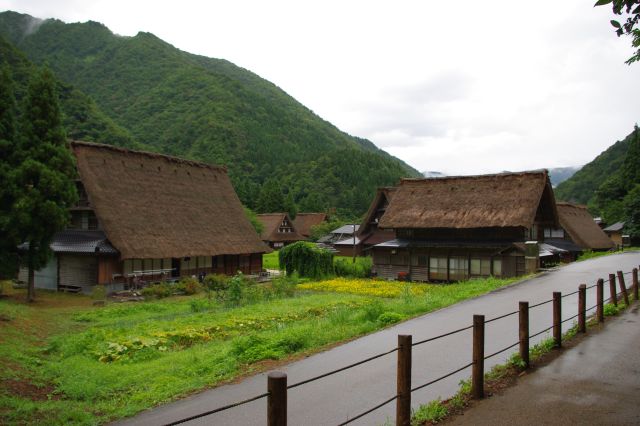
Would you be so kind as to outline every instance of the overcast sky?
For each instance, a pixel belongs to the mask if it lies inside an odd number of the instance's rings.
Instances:
[[[480,1],[316,1],[236,1],[0,0],[0,9],[23,12],[39,18],[53,17],[68,22],[99,21],[118,34],[130,36],[144,30],[185,51],[228,60],[274,83],[323,118],[352,135],[364,137],[419,170],[439,171],[449,174],[470,174],[586,164],[617,140],[627,135],[640,120],[640,63],[630,66],[623,63],[632,53],[629,38],[618,38],[608,22],[613,17],[609,7],[592,7],[596,0]]]

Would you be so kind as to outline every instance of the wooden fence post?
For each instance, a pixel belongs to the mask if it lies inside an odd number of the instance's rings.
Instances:
[[[623,272],[621,271],[617,271],[617,274],[619,285],[621,289],[625,303],[628,307],[630,304],[629,297],[626,286]]]
[[[586,333],[586,284],[581,284],[579,287],[579,291],[578,296],[579,294],[578,307],[578,330],[582,333]]]
[[[472,369],[472,396],[476,399],[480,399],[484,398],[484,331],[485,319],[484,315],[473,315],[473,354],[472,358],[473,362]]]
[[[604,322],[604,302],[603,304],[604,296],[604,280],[600,277],[597,282],[596,294],[597,296],[597,316],[599,324]]]
[[[398,335],[397,381],[396,419],[396,425],[401,426],[410,426],[411,418],[411,389],[412,337],[411,335]]]
[[[634,300],[638,301],[639,297],[638,278],[638,268],[633,268],[632,273],[632,287],[634,296]]]
[[[613,274],[609,274],[609,281],[610,293],[611,303],[613,303],[616,307],[617,305],[617,292],[615,282],[615,275]]]
[[[561,296],[561,292],[553,292],[553,333],[554,343],[555,347],[560,348],[561,346],[562,333],[561,330],[561,305],[562,301]]]
[[[268,374],[268,392],[269,392],[267,404],[267,426],[287,426],[287,375],[282,372],[276,371]]]
[[[530,364],[529,353],[529,303],[526,301],[519,301],[519,353],[525,369],[529,368]]]

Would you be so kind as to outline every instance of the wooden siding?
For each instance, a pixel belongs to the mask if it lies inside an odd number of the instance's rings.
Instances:
[[[115,257],[100,257],[98,260],[98,284],[108,284],[114,282],[114,275],[122,275],[123,269],[122,271],[123,264]]]
[[[59,287],[70,286],[83,288],[83,292],[89,292],[91,287],[98,283],[98,259],[94,256],[87,256],[68,254],[59,254],[59,281],[58,283]]]
[[[479,249],[475,250],[434,248],[430,249],[404,249],[372,248],[374,269],[379,277],[387,279],[397,279],[399,273],[407,273],[412,281],[458,281],[465,280],[475,277],[486,277],[492,275],[504,278],[525,275],[524,256],[515,252],[495,255],[489,250]],[[472,270],[472,260],[477,269]]]

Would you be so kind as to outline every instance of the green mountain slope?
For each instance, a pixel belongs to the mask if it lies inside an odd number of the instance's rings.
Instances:
[[[243,202],[254,209],[262,185],[269,179],[276,179],[301,210],[322,210],[332,207],[342,208],[347,215],[364,213],[376,186],[395,184],[401,176],[418,176],[418,172],[366,141],[350,136],[319,117],[273,84],[227,61],[190,54],[179,50],[148,33],[140,33],[134,37],[119,37],[99,23],[66,24],[56,20],[39,21],[27,15],[5,12],[0,15],[0,35],[5,36],[37,64],[47,63],[61,80],[73,85],[94,99],[99,108],[141,143],[156,151],[229,166],[230,175]]]
[[[619,168],[624,161],[627,150],[630,144],[630,138],[629,136],[623,140],[617,142],[599,155],[594,160],[587,164],[579,170],[569,179],[559,184],[554,191],[557,199],[585,204],[589,203],[595,195],[595,192],[601,184]]]
[[[118,145],[130,147],[142,148],[141,144],[136,144],[132,136],[125,130],[116,124],[98,108],[93,100],[69,84],[58,82],[57,89],[60,99],[61,109],[63,113],[63,122],[69,138],[91,141],[109,140]],[[29,81],[36,70],[36,66],[28,60],[25,56],[0,36],[0,63],[5,63],[9,65],[14,80],[16,84],[16,98],[19,104],[26,93],[26,89]]]
[[[640,191],[640,131],[637,127],[623,140],[617,142],[584,167],[568,180],[559,185],[556,191],[556,198],[588,204],[592,213],[601,215],[606,222],[610,224],[620,221],[626,222],[628,230],[632,236],[640,237]]]

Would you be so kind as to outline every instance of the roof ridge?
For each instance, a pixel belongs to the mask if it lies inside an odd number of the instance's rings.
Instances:
[[[130,155],[130,154],[144,156],[153,159],[161,158],[175,163],[204,168],[208,168],[213,170],[227,172],[227,167],[224,165],[216,165],[177,157],[150,151],[137,150],[101,143],[76,140],[70,141],[72,147],[78,146],[79,147],[88,147],[98,149],[108,150],[125,154]]]
[[[505,172],[489,174],[461,175],[434,177],[412,178],[401,178],[400,183],[409,182],[436,181],[451,180],[474,179],[485,178],[489,177],[510,176],[535,175],[543,175],[548,176],[548,169],[536,169],[534,170],[530,170],[515,172]]]

